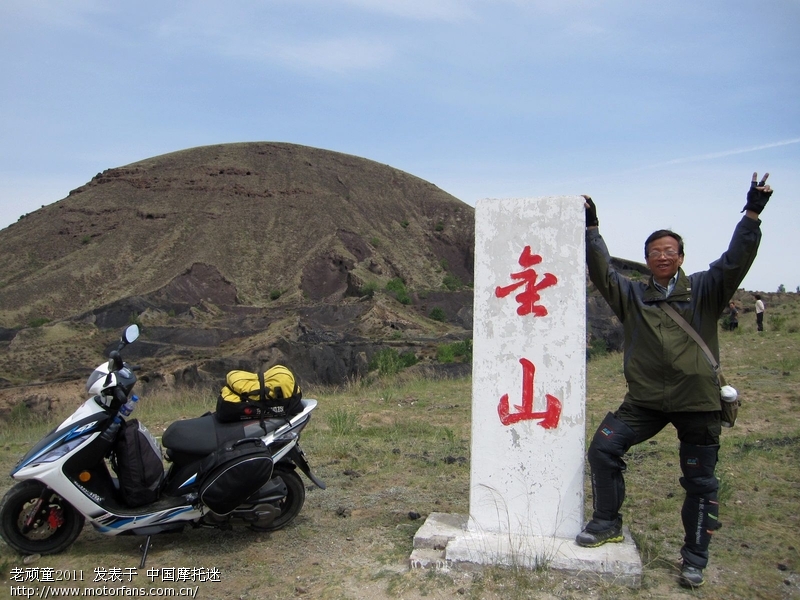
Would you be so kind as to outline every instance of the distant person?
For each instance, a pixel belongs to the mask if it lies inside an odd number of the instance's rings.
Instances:
[[[734,331],[738,326],[738,311],[734,302],[732,300],[729,304],[729,308],[728,325],[729,331]]]
[[[765,309],[764,303],[760,294],[756,294],[755,297],[756,300],[755,305],[757,331],[762,332],[763,330],[763,321]]]
[[[600,234],[595,203],[585,195],[587,264],[590,278],[624,326],[624,372],[628,390],[618,411],[607,414],[595,433],[588,452],[593,496],[593,517],[576,539],[578,546],[591,547],[623,540],[621,508],[625,497],[624,456],[630,447],[652,438],[670,423],[675,427],[680,444],[681,485],[686,492],[681,514],[685,531],[680,576],[680,585],[693,588],[702,585],[709,555],[708,550],[712,532],[718,528],[718,481],[715,475],[721,429],[720,382],[708,358],[698,344],[658,305],[665,301],[698,332],[718,360],[719,352],[717,321],[755,259],[761,236],[759,216],[772,194],[765,174],[760,183],[754,172],[742,218],[736,227],[727,250],[707,270],[688,276],[680,269],[684,261],[684,245],[681,236],[669,230],[657,230],[645,240],[644,255],[652,274],[647,281],[633,281],[615,270],[605,243]]]

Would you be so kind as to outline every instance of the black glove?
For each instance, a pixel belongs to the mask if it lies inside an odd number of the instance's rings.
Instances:
[[[586,223],[586,227],[595,226],[599,226],[599,221],[597,215],[596,207],[591,197],[584,195],[584,198],[587,205],[585,209]]]
[[[755,172],[751,182],[751,186],[747,194],[747,202],[741,212],[752,210],[759,215],[765,207],[771,196],[773,191],[769,186],[765,184],[770,173],[765,174],[759,183]]]

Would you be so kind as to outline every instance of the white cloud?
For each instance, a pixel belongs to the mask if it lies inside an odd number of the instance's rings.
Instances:
[[[781,141],[759,145],[751,147],[727,150],[718,152],[691,156],[673,159],[671,160],[642,167],[636,170],[644,170],[658,168],[665,166],[704,161],[717,159],[742,154],[750,153],[800,143],[800,138],[794,138]]]

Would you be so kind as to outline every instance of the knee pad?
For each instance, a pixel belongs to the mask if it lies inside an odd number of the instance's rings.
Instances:
[[[622,458],[636,439],[636,434],[631,428],[612,414],[608,413],[598,428],[589,447],[588,456],[589,463],[593,470],[598,471],[609,470],[618,471],[624,471],[626,466]]]
[[[698,446],[681,442],[680,447],[680,464],[683,475],[679,482],[689,495],[715,500],[719,485],[715,472],[719,446]]]
[[[634,442],[636,436],[632,429],[609,412],[596,431],[589,449],[588,458],[591,469],[591,479],[593,495],[593,522],[607,526],[619,524],[621,518],[619,512],[625,497],[625,485],[623,475],[626,465],[622,457]]]

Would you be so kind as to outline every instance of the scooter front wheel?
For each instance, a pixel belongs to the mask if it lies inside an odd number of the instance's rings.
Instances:
[[[0,535],[9,546],[21,554],[53,554],[61,552],[70,546],[81,532],[85,519],[72,505],[38,481],[28,480],[14,485],[5,495],[0,503]]]

